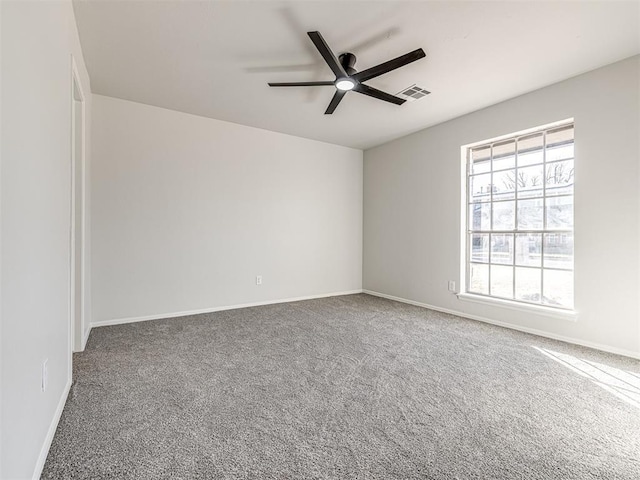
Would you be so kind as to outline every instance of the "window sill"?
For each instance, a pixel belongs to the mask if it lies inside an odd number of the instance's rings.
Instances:
[[[460,300],[487,305],[501,307],[523,312],[575,322],[576,322],[578,317],[578,312],[571,310],[562,310],[550,307],[539,305],[521,303],[507,300],[466,293],[460,293],[456,295]]]

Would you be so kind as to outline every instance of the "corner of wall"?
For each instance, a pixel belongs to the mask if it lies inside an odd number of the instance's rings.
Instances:
[[[66,401],[71,382],[68,307],[65,300],[69,294],[68,275],[68,197],[70,193],[68,173],[70,148],[69,103],[71,54],[76,58],[80,79],[86,92],[90,92],[89,79],[83,59],[71,0],[43,3],[35,7],[27,2],[4,2],[0,0],[0,120],[1,149],[0,154],[1,187],[0,258],[2,275],[0,279],[0,339],[0,393],[0,478],[18,478],[39,477]],[[38,268],[45,268],[46,283],[36,286],[20,281],[13,274],[22,267],[30,275],[38,275]],[[49,360],[49,387],[44,395],[32,387],[42,379],[38,365],[45,359]],[[36,184],[43,194],[32,199],[26,195],[24,185],[30,181]],[[29,169],[49,168],[53,175],[28,177]],[[26,236],[34,238],[33,231],[41,232],[44,225],[46,234],[27,246],[22,239]],[[37,266],[28,260],[34,252],[47,260],[46,266]],[[36,307],[23,299],[36,294],[41,300]],[[48,39],[46,43],[29,41],[35,33]],[[20,98],[32,94],[35,101],[20,104]],[[25,119],[34,117],[42,119],[36,126]],[[20,210],[24,202],[29,202],[28,214]]]

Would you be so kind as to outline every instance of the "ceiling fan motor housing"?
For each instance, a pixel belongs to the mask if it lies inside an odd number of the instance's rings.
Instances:
[[[350,52],[346,52],[339,55],[339,60],[344,69],[349,76],[353,76],[356,72],[354,66],[356,62],[356,56]]]

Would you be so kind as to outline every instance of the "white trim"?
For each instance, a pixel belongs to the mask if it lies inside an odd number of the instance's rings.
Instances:
[[[71,54],[71,153],[71,222],[70,233],[71,237],[70,250],[70,306],[71,340],[71,351],[82,351],[83,346],[78,344],[76,337],[81,341],[82,337],[76,330],[84,331],[85,322],[84,314],[85,310],[86,256],[85,254],[86,234],[86,135],[86,103],[80,75],[73,54]],[[76,87],[80,97],[82,121],[81,128],[81,157],[80,161],[81,187],[80,199],[76,198],[76,137],[75,91]],[[75,278],[75,253],[76,224],[75,220],[76,214],[76,204],[80,200],[81,216],[81,230],[80,235],[81,239],[80,252],[81,264],[80,279]],[[75,317],[75,292],[78,281],[80,285],[80,316],[79,321]]]
[[[590,348],[606,352],[629,357],[640,360],[640,352],[617,348],[606,345],[555,334],[544,331],[503,322],[476,315],[435,306],[369,290],[363,288],[363,293],[420,307],[457,316],[523,332]]]
[[[479,295],[468,293],[458,293],[457,298],[461,300],[481,304],[506,308],[513,310],[545,316],[569,321],[576,322],[578,317],[578,312],[571,310],[563,310],[541,305],[530,304],[523,302],[517,302],[499,298]]]
[[[543,219],[543,228],[529,231],[518,229],[518,202],[528,198],[520,199],[518,193],[519,188],[516,181],[514,194],[515,208],[515,221],[514,228],[498,231],[493,228],[493,206],[496,201],[494,188],[490,191],[488,202],[491,220],[489,228],[474,228],[471,224],[470,206],[477,203],[471,198],[472,160],[470,154],[471,150],[477,147],[490,148],[490,163],[489,172],[492,183],[496,172],[505,171],[505,166],[495,171],[493,166],[494,154],[494,146],[505,141],[513,141],[515,150],[514,158],[518,156],[518,142],[523,138],[530,138],[530,134],[540,134],[542,139],[542,160],[534,165],[543,166],[546,172],[546,165],[555,160],[549,161],[547,157],[547,136],[550,130],[562,128],[575,130],[575,121],[573,117],[563,120],[482,141],[461,146],[461,155],[465,164],[462,171],[464,176],[461,192],[461,198],[464,222],[461,222],[463,237],[461,243],[461,261],[464,265],[460,283],[462,294],[467,295],[470,288],[470,274],[472,264],[477,263],[473,261],[470,242],[470,237],[480,231],[490,239],[491,235],[504,233],[512,236],[513,242],[517,240],[518,233],[537,233],[541,235],[541,261],[540,266],[529,266],[539,271],[540,287],[540,295],[544,292],[545,270],[558,270],[545,265],[545,248],[544,235],[557,232],[547,226],[547,210],[545,206],[549,197],[546,186],[546,181],[542,183]],[[536,311],[526,308],[533,305],[516,299],[516,283],[517,265],[515,253],[516,247],[514,242],[513,249],[512,262],[504,265],[512,268],[512,279],[511,283],[513,299],[509,300],[511,305],[505,304],[504,300],[489,294],[485,295],[474,295],[468,298],[458,297],[463,300],[476,301],[480,303],[491,304],[480,300],[489,298],[496,299],[496,303],[510,308],[515,303],[526,305],[523,311]],[[490,257],[487,261],[489,287],[491,286],[492,268],[495,264]],[[576,314],[572,315],[558,315],[557,318],[576,321]],[[537,310],[539,314],[546,315],[545,311],[554,310],[544,305],[539,305],[543,309]],[[516,178],[519,170],[518,162],[514,161]],[[567,232],[573,234],[575,228],[569,228]],[[562,195],[573,198],[574,193]],[[574,272],[573,266],[569,271]]]
[[[66,384],[50,425],[35,466],[34,472],[32,478],[35,480],[40,478],[44,466],[57,428],[60,419],[72,384],[71,377],[69,377]]]
[[[464,149],[467,149],[482,145],[486,143],[494,143],[514,137],[519,137],[527,135],[531,133],[535,133],[539,131],[552,129],[564,125],[574,123],[574,116],[566,119],[553,122],[539,126],[525,129],[512,133],[505,134],[488,139],[472,142],[460,147]]]
[[[2,265],[2,228],[1,213],[3,210],[1,200],[0,202],[0,272],[3,272]],[[3,131],[2,126],[2,79],[3,75],[0,75],[0,138]],[[1,305],[3,305],[2,300],[2,288],[0,285],[0,338],[2,338],[3,322]],[[0,437],[0,477],[2,474],[3,460],[3,442]],[[0,395],[0,432],[3,432],[3,420],[2,395]],[[0,186],[2,183],[2,148],[0,148]],[[0,2],[0,38],[2,38],[2,2]],[[1,365],[0,366],[0,391],[3,391],[3,375]],[[0,364],[2,364],[2,343],[0,340]],[[0,65],[2,65],[2,48],[0,48]]]
[[[363,289],[354,290],[315,295],[306,296],[266,301],[232,305],[207,308],[203,309],[150,315],[146,316],[122,318],[92,322],[91,327],[98,327],[123,324],[154,320],[210,313],[221,311],[245,308],[268,305],[301,301],[322,298],[355,294],[363,293]]]
[[[89,327],[85,333],[83,338],[82,347],[82,351],[84,351],[86,347],[87,342],[93,326],[90,323]]]

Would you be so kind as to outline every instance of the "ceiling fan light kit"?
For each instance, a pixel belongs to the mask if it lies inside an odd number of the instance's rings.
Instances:
[[[422,49],[418,49],[396,58],[357,73],[354,67],[356,60],[355,54],[349,53],[343,53],[337,59],[319,32],[307,32],[310,38],[336,77],[334,81],[297,82],[275,83],[268,83],[272,87],[332,86],[336,87],[336,91],[325,113],[332,114],[346,93],[351,90],[381,100],[401,106],[406,100],[361,83],[372,79],[425,57],[425,53]]]
[[[351,90],[355,87],[355,83],[351,80],[348,78],[344,78],[336,81],[335,85],[338,90],[341,90],[346,91]]]

